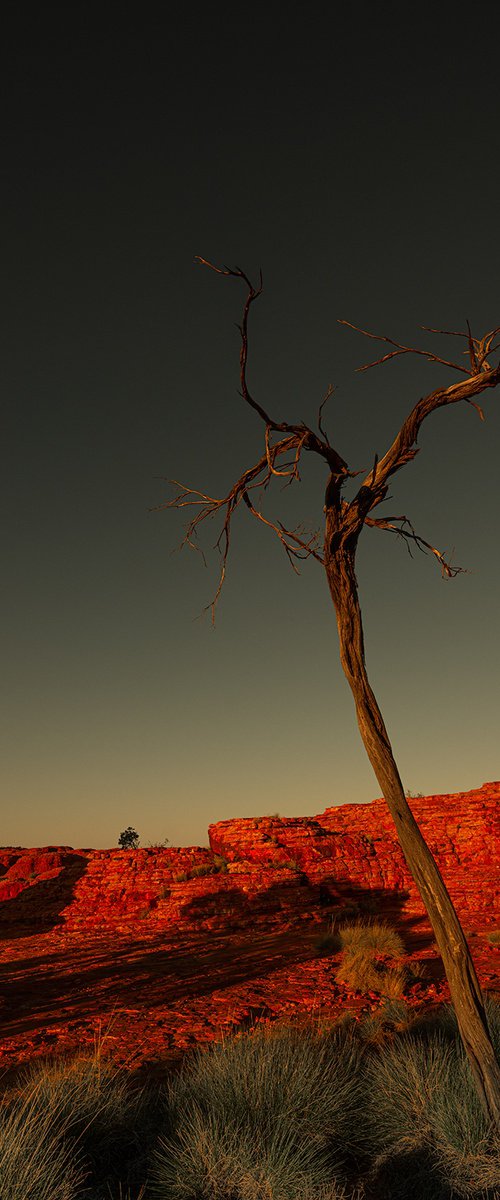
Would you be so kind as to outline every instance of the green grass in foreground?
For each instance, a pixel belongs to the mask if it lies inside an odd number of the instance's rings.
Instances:
[[[0,1096],[0,1200],[456,1200],[500,1200],[500,1146],[487,1129],[457,1033],[452,1007],[417,1019],[403,1001],[387,1000],[375,1014],[360,1023],[348,1019],[334,1025],[260,1027],[195,1053],[162,1089],[132,1090],[126,1074],[109,1066],[99,1052],[91,1059],[33,1067],[18,1084]],[[500,1056],[500,1001],[490,996],[486,1007],[496,1050]]]

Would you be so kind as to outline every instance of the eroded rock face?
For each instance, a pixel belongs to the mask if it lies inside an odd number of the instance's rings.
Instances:
[[[376,893],[379,889],[401,896],[405,891],[404,911],[422,911],[422,905],[399,845],[393,823],[384,800],[378,799],[368,803],[328,808],[316,818],[269,818],[225,821],[209,827],[210,844],[213,850],[231,860],[240,856],[254,863],[291,858],[307,875],[309,880],[345,883]],[[469,792],[410,798],[409,804],[425,838],[437,861],[453,900],[461,914],[481,912],[493,916],[498,909],[500,832],[500,782],[491,782]]]
[[[262,817],[222,821],[209,827],[210,848],[148,848],[133,850],[75,850],[70,847],[47,847],[43,849],[8,848],[0,850],[0,927],[62,925],[69,930],[114,928],[123,930],[143,928],[240,929],[281,916],[288,921],[324,917],[325,907],[341,909],[354,901],[367,911],[385,911],[394,918],[423,914],[423,907],[402,855],[384,800],[329,808],[316,817]],[[498,911],[500,827],[499,816],[500,782],[492,782],[472,791],[410,799],[411,808],[439,865],[460,917],[473,925],[480,916],[482,924],[494,924]]]

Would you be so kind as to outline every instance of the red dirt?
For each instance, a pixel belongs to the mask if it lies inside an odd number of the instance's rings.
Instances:
[[[419,1008],[450,999],[433,936],[380,802],[328,810],[318,818],[268,818],[220,823],[210,828],[211,849],[195,848],[124,851],[75,851],[67,847],[0,850],[0,898],[0,1069],[9,1071],[37,1057],[92,1049],[97,1038],[116,1062],[150,1073],[192,1048],[258,1021],[308,1014],[336,1017],[349,1009],[359,1015],[380,1005],[376,994],[351,993],[334,979],[339,956],[319,956],[315,943],[331,912],[341,913],[353,900],[390,919],[401,931],[410,959],[426,960],[427,977],[411,986],[406,997]],[[497,846],[499,783],[465,794],[411,800],[412,807],[439,862],[467,934],[482,987],[500,993],[500,950],[487,940],[495,924],[495,897],[498,893]],[[173,876],[194,867],[211,872],[176,882]],[[224,854],[232,870],[221,870],[216,854]]]

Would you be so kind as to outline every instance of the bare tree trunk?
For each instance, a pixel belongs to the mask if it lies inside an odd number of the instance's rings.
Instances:
[[[342,497],[343,484],[356,475],[330,442],[321,423],[322,410],[331,388],[320,407],[317,422],[320,436],[302,422],[298,425],[274,419],[253,397],[247,385],[248,319],[250,308],[262,291],[262,275],[256,288],[241,269],[220,268],[200,257],[198,261],[221,275],[237,278],[245,282],[247,293],[241,326],[240,374],[241,396],[265,424],[265,453],[243,473],[222,500],[182,485],[180,494],[161,508],[194,505],[197,511],[188,526],[184,542],[192,546],[199,524],[219,511],[225,514],[219,541],[222,559],[219,583],[211,605],[212,617],[223,585],[230,542],[232,515],[242,501],[254,518],[271,528],[280,540],[290,560],[312,556],[324,565],[337,617],[342,666],[353,693],[362,740],[394,822],[402,850],[426,908],[441,953],[464,1047],[470,1062],[479,1097],[492,1127],[500,1134],[500,1070],[490,1038],[483,999],[465,936],[438,868],[407,803],[385,726],[365,669],[362,623],[355,572],[355,558],[358,538],[365,524],[391,531],[433,554],[447,577],[459,573],[432,544],[416,534],[406,515],[374,519],[369,515],[387,496],[389,478],[417,456],[419,431],[424,420],[438,408],[464,401],[471,404],[484,416],[474,397],[500,384],[500,364],[493,368],[488,359],[499,346],[494,344],[500,325],[480,338],[473,337],[469,325],[466,332],[428,330],[463,338],[468,342],[470,369],[426,350],[405,346],[394,339],[351,326],[366,337],[389,344],[394,349],[358,369],[366,370],[403,354],[417,354],[461,373],[460,382],[433,391],[416,402],[383,458],[375,457],[373,466],[350,503]],[[318,454],[330,470],[325,495],[326,522],[324,556],[318,553],[315,534],[305,539],[297,532],[266,518],[255,503],[255,489],[267,488],[273,476],[286,477],[289,483],[298,479],[301,454],[306,451]],[[286,435],[274,441],[274,434]]]
[[[343,539],[338,531],[335,512],[327,509],[327,535],[325,543],[325,568],[337,618],[341,663],[354,697],[359,728],[365,748],[394,822],[401,847],[428,914],[442,958],[461,1036],[484,1110],[493,1127],[500,1131],[500,1070],[490,1038],[482,995],[467,942],[441,874],[407,802],[386,729],[374,694],[368,680],[365,664],[362,621],[354,566],[357,538]]]

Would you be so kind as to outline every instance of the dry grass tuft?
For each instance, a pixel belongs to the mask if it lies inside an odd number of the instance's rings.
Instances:
[[[338,929],[342,949],[354,954],[372,952],[384,954],[396,959],[402,958],[406,952],[402,938],[395,929],[386,923],[368,920],[363,920]]]
[[[385,923],[367,920],[340,927],[337,931],[340,947],[343,951],[342,961],[336,972],[337,981],[343,983],[352,990],[359,990],[363,992],[374,991],[389,999],[398,999],[402,995],[407,978],[407,971],[400,963],[405,951],[402,939],[395,929]],[[394,964],[383,962],[384,959],[395,960]]]
[[[337,981],[345,984],[350,990],[371,991],[378,991],[380,987],[380,979],[381,973],[377,970],[374,960],[365,953],[344,953],[342,960],[334,975]]]
[[[396,967],[391,969],[385,970],[379,973],[379,982],[378,989],[383,997],[389,999],[398,999],[402,996],[405,985],[407,981],[407,975],[404,967]]]

